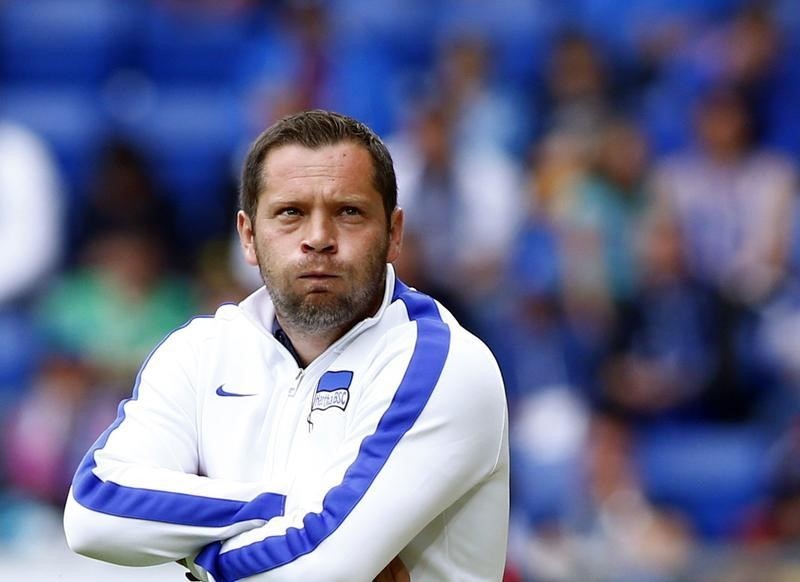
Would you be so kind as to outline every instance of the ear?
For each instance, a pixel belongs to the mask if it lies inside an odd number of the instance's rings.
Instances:
[[[404,212],[398,205],[392,212],[390,217],[389,238],[389,246],[387,256],[387,262],[393,262],[399,257],[402,247],[404,223]]]
[[[246,262],[253,266],[258,266],[258,261],[255,246],[255,236],[252,222],[250,218],[244,211],[240,210],[237,214],[237,229],[239,236],[240,242]]]

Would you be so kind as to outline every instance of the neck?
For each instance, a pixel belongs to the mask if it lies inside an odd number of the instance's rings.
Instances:
[[[302,367],[306,367],[334,343],[346,334],[357,324],[365,319],[372,317],[378,312],[383,301],[386,281],[381,292],[377,295],[373,304],[362,314],[340,326],[325,330],[307,330],[292,324],[276,312],[277,321],[289,339]]]
[[[278,316],[279,323],[291,342],[297,356],[302,367],[306,367],[315,359],[353,327],[354,322],[333,330],[310,332],[293,327],[289,324],[284,322],[282,318]]]

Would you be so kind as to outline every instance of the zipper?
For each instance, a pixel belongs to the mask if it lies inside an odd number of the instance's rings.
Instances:
[[[298,390],[303,378],[305,370],[302,368],[298,368],[298,372],[294,380],[293,384],[289,387],[288,395],[291,397],[295,396]]]
[[[374,317],[369,320],[363,320],[357,324],[343,336],[326,349],[305,368],[299,368],[292,384],[291,384],[287,393],[289,397],[293,397],[297,394],[305,376],[310,375],[306,372],[312,372],[321,367],[323,362],[327,361],[330,354],[335,352],[341,350],[341,346],[351,338],[360,332],[363,328],[368,327],[375,323]],[[313,411],[313,395],[312,397],[311,408],[307,417],[307,421],[309,432],[313,431],[313,422],[310,415]],[[281,346],[288,354],[288,350],[278,341]]]

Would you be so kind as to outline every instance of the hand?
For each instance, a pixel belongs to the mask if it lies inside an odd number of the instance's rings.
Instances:
[[[382,570],[374,580],[374,582],[410,582],[410,574],[398,555]]]

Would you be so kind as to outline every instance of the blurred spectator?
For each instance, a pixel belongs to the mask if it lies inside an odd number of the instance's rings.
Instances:
[[[579,572],[580,556],[574,543],[572,532],[577,510],[586,494],[583,459],[590,423],[590,414],[584,404],[568,386],[553,385],[516,399],[509,438],[514,464],[512,468],[512,525],[509,543],[510,561],[523,580],[568,580],[581,579]]]
[[[579,333],[592,353],[600,353],[604,348],[614,315],[609,295],[604,291],[606,264],[597,259],[594,232],[584,237],[574,225],[574,216],[580,203],[582,185],[586,184],[591,171],[592,150],[583,138],[570,131],[554,131],[546,136],[534,150],[528,177],[528,211],[521,228],[520,241],[553,238],[550,249],[522,244],[514,246],[509,262],[513,270],[511,276],[512,280],[530,280],[524,273],[542,266],[542,261],[552,261],[558,274],[558,301],[562,314],[571,327]],[[551,249],[555,254],[547,257]],[[587,356],[585,350],[580,357]],[[593,363],[586,368],[592,369]]]
[[[146,231],[162,245],[174,250],[164,259],[169,266],[188,266],[186,253],[178,244],[176,233],[177,213],[169,199],[158,189],[142,156],[133,146],[123,140],[110,140],[102,153],[98,168],[89,186],[89,194],[83,218],[84,226],[79,244],[79,252],[84,260],[95,251],[92,247],[108,233]]]
[[[706,287],[694,280],[686,271],[680,236],[673,224],[654,216],[642,225],[639,245],[642,268],[639,291],[621,312],[609,356],[603,367],[603,400],[607,406],[632,420],[643,421],[696,417],[705,414],[712,418],[713,411],[702,411],[702,401],[716,372],[717,361],[716,312],[715,295]]]
[[[594,375],[599,355],[595,339],[580,323],[565,316],[563,303],[557,293],[558,281],[548,282],[549,276],[523,281],[516,279],[514,292],[509,293],[509,298],[498,311],[491,325],[483,326],[483,335],[496,354],[502,366],[512,412],[517,403],[529,395],[554,386],[567,388],[587,397],[594,387]],[[519,257],[536,261],[536,255],[542,256],[553,242],[546,231],[528,230],[520,246],[527,247]]]
[[[2,458],[9,486],[28,497],[61,506],[71,477],[82,453],[113,418],[117,400],[129,393],[138,366],[154,344],[195,312],[196,307],[190,285],[172,273],[171,262],[187,262],[175,238],[175,213],[170,204],[156,192],[154,183],[142,158],[127,143],[115,141],[108,144],[91,185],[85,212],[86,225],[79,247],[79,264],[63,273],[41,296],[38,305],[39,326],[47,342],[39,372],[11,410],[2,437]]]
[[[65,273],[43,298],[40,309],[41,326],[56,350],[76,355],[80,354],[119,395],[126,394],[137,369],[151,348],[169,331],[187,320],[196,310],[195,300],[187,283],[164,269],[164,259],[171,251],[147,230],[121,230],[107,232],[87,244],[91,250],[85,264]]]
[[[437,64],[438,73],[436,90],[445,97],[448,112],[453,118],[453,140],[457,143],[482,143],[510,153],[520,153],[530,132],[525,110],[519,106],[513,95],[494,78],[491,69],[495,61],[491,52],[491,46],[485,39],[478,36],[460,35],[445,44]]]
[[[0,120],[0,430],[2,426],[5,405],[18,399],[35,371],[40,351],[40,342],[30,314],[30,305],[41,291],[57,265],[64,245],[65,210],[60,174],[45,144],[34,134],[20,126]]]
[[[406,211],[406,247],[398,265],[401,276],[417,274],[420,278],[409,282],[443,297],[445,304],[455,307],[459,304],[469,307],[497,290],[504,261],[519,224],[520,178],[516,162],[501,150],[478,141],[460,142],[454,140],[452,113],[440,104],[432,104],[422,108],[410,127],[389,142],[397,173],[399,205]]]
[[[174,274],[172,263],[186,262],[185,254],[175,242],[175,214],[171,205],[157,193],[148,169],[134,149],[122,142],[110,142],[92,184],[87,209],[87,227],[80,251],[80,263],[64,273],[42,298],[39,307],[40,323],[53,351],[79,357],[92,369],[96,382],[120,396],[128,393],[138,366],[151,348],[170,330],[186,321],[196,310],[196,300],[188,282]]]
[[[721,87],[707,94],[700,103],[696,116],[697,147],[686,150],[660,164],[655,173],[656,210],[676,225],[681,237],[690,274],[700,282],[714,288],[721,298],[718,325],[719,366],[710,397],[716,410],[731,421],[752,418],[760,401],[764,401],[772,390],[772,381],[760,358],[761,347],[757,342],[756,311],[784,279],[794,214],[796,180],[795,167],[789,160],[760,148],[753,140],[750,114],[740,94],[731,88]]]
[[[579,33],[571,32],[558,38],[552,51],[547,72],[545,93],[543,97],[544,130],[548,132],[554,130],[572,132],[591,144],[594,136],[602,126],[611,112],[610,95],[611,88],[607,70],[602,58],[600,48],[587,37]]]
[[[0,449],[8,484],[18,495],[62,507],[75,468],[84,453],[84,448],[90,445],[113,419],[117,396],[91,390],[92,375],[90,369],[78,358],[61,354],[51,356],[41,368],[30,390],[10,414],[0,437]]]
[[[552,581],[601,580],[629,581],[678,579],[690,561],[693,535],[682,516],[660,508],[648,501],[634,458],[635,435],[626,425],[613,417],[600,414],[593,417],[589,431],[584,435],[585,465],[584,470],[585,480],[581,482],[583,501],[572,501],[573,513],[560,520],[545,521],[529,530],[525,542],[512,538],[512,557],[527,579]],[[535,478],[528,486],[535,487]]]
[[[753,140],[750,113],[740,93],[722,86],[707,94],[700,103],[696,113],[697,146],[682,152],[661,163],[655,174],[656,212],[674,223],[680,234],[690,275],[714,290],[719,298],[717,313],[717,370],[706,403],[726,420],[752,419],[759,404],[768,398],[773,390],[771,372],[764,367],[756,332],[757,310],[784,279],[794,214],[796,179],[795,167],[789,160],[760,148]]]
[[[752,99],[751,103],[756,104],[765,91],[776,88],[769,86],[777,80],[776,75],[779,71],[783,39],[777,24],[768,10],[763,6],[752,5],[746,7],[736,14],[729,26],[725,40],[727,45],[720,59],[722,80],[743,90]]]
[[[609,315],[604,305],[599,307],[574,301],[568,289],[565,224],[576,203],[578,186],[584,182],[588,169],[588,157],[580,139],[569,133],[554,132],[541,142],[532,157],[527,180],[528,198],[519,228],[507,254],[503,301],[492,317],[481,329],[485,339],[497,356],[502,368],[513,413],[517,401],[544,389],[559,386],[578,391],[586,398],[594,391],[596,366],[604,345]]]
[[[800,139],[797,135],[800,124],[800,113],[795,105],[800,91],[800,69],[792,55],[796,49],[796,41],[785,33],[767,3],[746,3],[739,11],[687,44],[688,48],[675,64],[674,76],[679,76],[678,82],[688,84],[687,89],[697,91],[715,85],[725,85],[737,88],[752,113],[751,126],[752,136],[769,145],[781,148],[795,154],[800,153]]]
[[[115,406],[119,399],[130,394],[137,368],[154,344],[196,312],[194,294],[187,282],[165,270],[163,259],[171,250],[162,244],[157,235],[143,227],[127,226],[102,230],[86,244],[85,263],[65,272],[43,296],[38,309],[39,323],[48,345],[39,374],[11,412],[4,437],[3,449],[9,484],[35,499],[61,505],[73,472],[82,453],[113,418]]]
[[[650,200],[644,182],[648,160],[644,136],[633,124],[619,118],[601,129],[591,170],[588,176],[578,184],[574,185],[575,191],[572,203],[562,219],[565,242],[564,247],[569,253],[565,258],[565,275],[568,287],[572,292],[597,294],[612,304],[620,304],[632,299],[636,291],[637,280],[634,237],[644,209]]]
[[[688,264],[693,274],[703,281],[712,284],[733,301],[757,305],[781,280],[785,271],[796,185],[795,168],[789,160],[761,149],[753,141],[751,116],[740,94],[729,88],[718,88],[705,96],[698,108],[696,122],[699,146],[685,151],[660,164],[655,178],[659,209],[676,222],[685,241]]]
[[[321,106],[331,63],[328,47],[331,32],[327,8],[323,2],[286,2],[283,17],[289,28],[293,31],[297,61],[294,68],[295,73],[289,84],[292,89],[294,101],[293,106],[284,105],[285,109],[277,116]]]
[[[591,155],[592,151],[582,139],[569,131],[553,131],[544,136],[532,149],[527,176],[527,192],[529,199],[524,209],[532,214],[532,218],[559,224],[563,222],[575,206],[579,185],[584,182],[590,170]]]
[[[588,495],[589,505],[578,529],[584,556],[588,557],[587,572],[604,580],[630,580],[653,579],[674,575],[682,569],[688,561],[693,536],[684,519],[678,514],[671,513],[652,504],[647,498],[634,459],[635,434],[622,422],[614,417],[599,415],[594,417],[587,445]]]
[[[252,131],[254,135],[281,117],[294,112],[325,106],[329,100],[331,69],[335,52],[327,5],[321,2],[288,1],[277,3],[269,9],[269,17],[264,20],[262,32],[251,42],[242,59],[240,76],[249,103]]]
[[[64,211],[59,173],[45,145],[37,136],[23,128],[4,121],[0,123],[0,221],[0,312],[15,300],[21,299],[55,267],[64,241],[62,237],[63,229]]]

